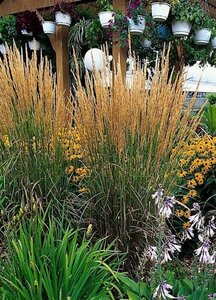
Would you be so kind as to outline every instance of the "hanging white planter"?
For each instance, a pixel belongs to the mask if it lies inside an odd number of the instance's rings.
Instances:
[[[216,37],[213,37],[211,40],[211,45],[213,49],[216,49]]]
[[[114,12],[108,11],[103,11],[105,12],[101,12],[98,14],[101,25],[104,28],[109,28],[112,23],[114,22]]]
[[[33,36],[33,33],[32,32],[28,32],[26,29],[22,29],[21,31],[22,35],[29,36]]]
[[[210,41],[211,34],[211,30],[210,30],[206,28],[202,28],[202,29],[196,31],[195,34],[195,44],[200,45],[207,45]]]
[[[7,49],[5,45],[4,44],[0,44],[0,53],[4,55],[7,54]]]
[[[55,15],[55,20],[57,25],[61,25],[70,26],[72,22],[72,19],[70,15],[69,14],[65,14],[59,11],[60,12],[56,12]]]
[[[187,21],[173,21],[172,24],[172,30],[173,34],[177,37],[187,37],[189,34],[191,30],[191,24]]]
[[[130,33],[131,32],[133,34],[139,35],[143,33],[145,28],[146,20],[145,22],[145,18],[146,17],[138,15],[138,21],[137,25],[133,20],[134,19],[128,18],[129,22]]]
[[[28,43],[30,50],[34,51],[35,50],[40,50],[40,41],[38,41],[35,39],[31,40],[33,41],[28,41]]]
[[[144,48],[150,48],[152,43],[151,40],[145,39],[144,38],[142,45]]]
[[[42,24],[43,30],[45,34],[55,34],[56,30],[56,23],[51,21],[44,21]]]
[[[167,20],[168,16],[169,16],[170,8],[171,8],[170,4],[166,3],[158,2],[153,2],[152,5],[152,16],[153,20],[162,22]]]

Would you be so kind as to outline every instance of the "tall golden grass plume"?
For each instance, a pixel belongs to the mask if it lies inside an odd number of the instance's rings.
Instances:
[[[128,150],[128,133],[135,142],[135,139],[139,141],[137,145],[139,148],[145,150],[146,160],[146,175],[152,186],[152,182],[158,176],[162,161],[167,159],[167,171],[171,176],[165,175],[172,179],[174,166],[172,168],[174,156],[170,157],[171,149],[178,144],[189,139],[194,132],[199,120],[199,114],[194,118],[192,126],[187,126],[188,119],[195,100],[195,95],[187,109],[183,112],[183,107],[187,93],[182,90],[184,78],[183,74],[179,74],[174,81],[172,74],[170,75],[169,59],[168,58],[169,54],[164,52],[162,58],[157,60],[152,77],[147,73],[148,66],[146,62],[143,67],[139,63],[134,65],[133,78],[133,82],[130,89],[125,83],[122,77],[120,65],[114,70],[114,81],[108,85],[105,79],[106,74],[95,73],[91,76],[87,73],[85,82],[86,88],[84,89],[78,76],[77,78],[77,89],[74,103],[79,103],[75,107],[75,120],[79,131],[81,135],[81,139],[84,148],[87,152],[89,157],[93,156],[98,146],[98,141],[103,144],[108,134],[111,143],[119,153],[126,153]]]
[[[1,59],[0,70],[0,93],[1,97],[0,106],[0,112],[1,116],[0,121],[0,134],[1,136],[9,133],[15,130],[19,123],[25,122],[26,118],[29,116],[34,119],[34,123],[44,127],[44,132],[50,135],[55,135],[60,127],[71,125],[72,115],[71,105],[69,101],[66,102],[58,87],[55,82],[55,76],[53,75],[49,61],[45,58],[40,57],[40,61],[39,61],[35,52],[30,60],[28,57],[27,51],[24,53],[20,52],[14,45],[13,49],[8,49],[8,55]]]

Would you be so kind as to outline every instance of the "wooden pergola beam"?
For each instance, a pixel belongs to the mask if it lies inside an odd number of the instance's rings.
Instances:
[[[0,5],[0,16],[1,16],[18,13],[27,10],[32,10],[50,7],[54,5],[58,2],[60,1],[56,0],[4,0]],[[64,2],[73,3],[82,2],[79,0],[64,0]]]

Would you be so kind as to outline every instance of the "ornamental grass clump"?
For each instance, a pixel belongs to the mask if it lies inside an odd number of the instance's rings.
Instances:
[[[76,174],[76,169],[85,168],[81,162],[82,152],[80,147],[79,138],[75,129],[72,128],[72,107],[70,101],[66,101],[55,82],[55,75],[53,75],[49,61],[45,58],[38,59],[35,52],[30,60],[26,53],[20,53],[16,47],[8,52],[8,56],[2,59],[0,67],[0,93],[1,97],[0,106],[0,144],[1,148],[0,157],[0,162],[1,173],[4,178],[4,193],[6,197],[12,200],[7,203],[11,206],[14,201],[18,206],[25,205],[32,197],[39,198],[42,205],[46,205],[50,199],[54,199],[58,201],[64,200],[79,189],[83,187],[81,182],[85,173]],[[69,167],[73,168],[73,172],[68,172]],[[76,175],[76,182],[72,179]]]
[[[144,237],[154,235],[154,216],[157,209],[152,201],[151,194],[160,182],[168,192],[172,189],[176,181],[177,158],[178,154],[171,156],[171,150],[179,143],[188,140],[194,132],[199,116],[195,117],[192,126],[187,126],[187,122],[194,100],[193,98],[186,112],[182,111],[187,93],[182,91],[183,75],[179,75],[173,83],[173,77],[169,73],[169,61],[165,54],[161,60],[157,60],[155,69],[150,77],[146,63],[142,68],[138,63],[134,68],[131,88],[123,81],[120,66],[113,72],[114,80],[110,86],[111,78],[104,80],[102,75],[96,72],[92,76],[86,74],[84,89],[78,75],[74,104],[76,125],[80,135],[82,147],[85,152],[86,163],[92,171],[88,183],[92,198],[89,202],[89,212],[96,225],[98,232],[103,235],[107,234],[112,237],[118,237],[121,245],[127,251],[130,244],[135,247],[144,241]]]

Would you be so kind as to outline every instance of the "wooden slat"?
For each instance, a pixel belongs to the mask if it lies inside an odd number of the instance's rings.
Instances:
[[[60,2],[57,0],[4,0],[0,5],[0,14],[1,16],[5,15],[12,14],[20,12],[27,10],[33,10],[42,8],[46,8],[54,5],[58,2]],[[72,3],[81,2],[80,0],[64,0],[64,2]]]

